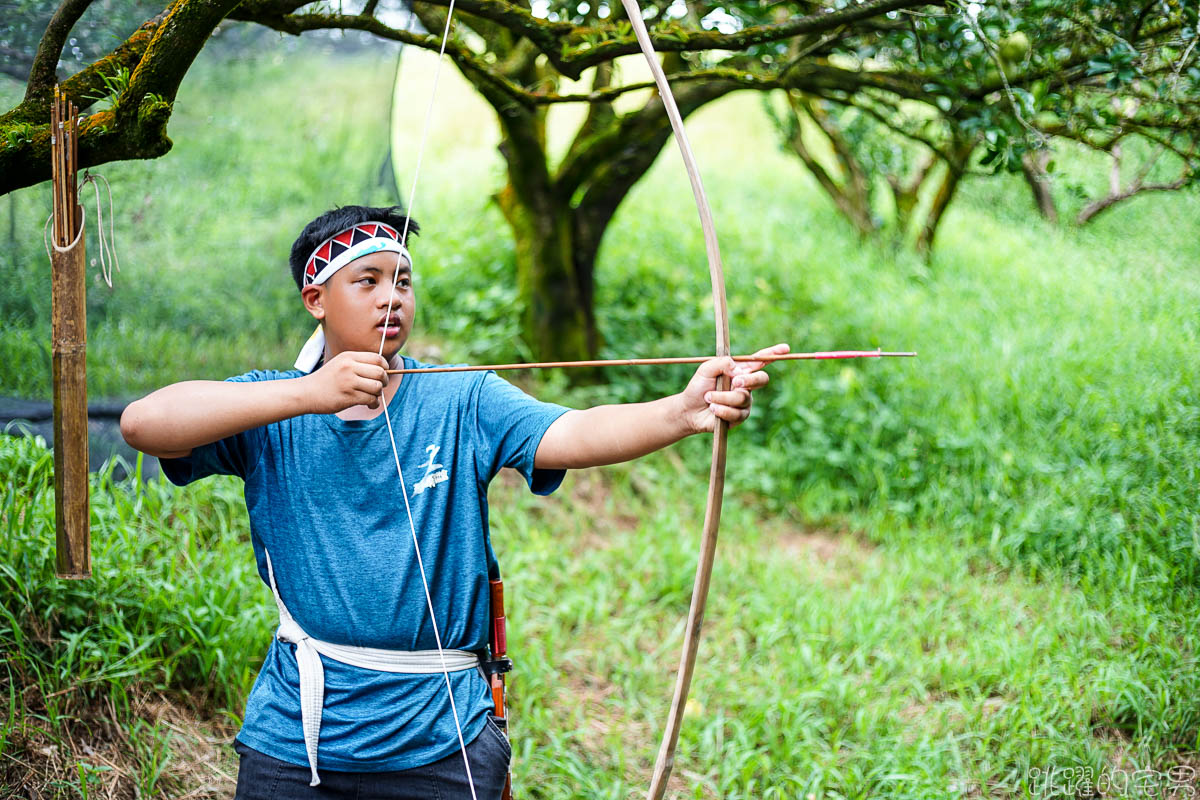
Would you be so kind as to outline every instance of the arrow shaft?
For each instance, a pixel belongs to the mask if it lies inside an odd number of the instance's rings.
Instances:
[[[494,370],[495,371],[529,369],[604,367],[617,366],[637,366],[703,363],[717,356],[699,356],[570,361],[471,365],[385,370],[389,374],[444,373]],[[861,351],[848,350],[796,353],[768,356],[741,355],[728,357],[737,362],[767,362],[796,360],[823,360],[865,358],[916,357],[916,352],[887,352],[879,350]]]

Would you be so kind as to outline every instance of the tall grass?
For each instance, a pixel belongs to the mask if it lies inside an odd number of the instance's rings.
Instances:
[[[45,742],[60,742],[64,752],[78,751],[63,739],[91,742],[112,737],[111,727],[117,724],[126,758],[141,767],[137,789],[171,796],[178,786],[164,779],[163,769],[171,757],[171,734],[148,723],[141,712],[145,696],[164,692],[209,717],[222,709],[235,714],[257,670],[271,627],[270,609],[258,601],[254,562],[229,557],[232,549],[249,547],[240,487],[214,480],[188,496],[159,480],[139,485],[141,462],[129,466],[133,477],[125,482],[114,481],[115,458],[90,480],[94,576],[88,581],[62,581],[53,576],[55,527],[52,453],[40,438],[0,437],[0,471],[7,477],[0,495],[0,521],[5,533],[0,545],[0,643],[5,669],[0,681],[11,701],[0,731],[0,754],[8,757],[0,774],[0,789],[22,788],[4,781],[6,774],[27,783],[38,770],[17,771],[9,759],[28,760]],[[84,794],[104,761],[86,759],[71,765],[68,784]]]
[[[1197,744],[1196,614],[1164,610],[1137,597],[1097,599],[1061,580],[1032,580],[976,568],[963,550],[914,541],[876,547],[846,531],[803,531],[735,497],[730,501],[697,676],[680,746],[676,796],[731,798],[1021,796],[1050,765],[1116,773],[1167,768]],[[113,481],[111,468],[92,478],[95,578],[65,583],[52,576],[53,502],[50,453],[39,440],[2,437],[0,465],[12,479],[0,500],[0,521],[7,531],[0,566],[0,635],[11,702],[0,735],[0,761],[36,759],[28,742],[75,738],[88,742],[113,723],[125,729],[138,792],[167,798],[183,791],[164,776],[174,754],[170,733],[148,724],[131,698],[160,692],[235,721],[274,626],[273,606],[250,557],[247,522],[235,479],[210,479],[180,490],[161,482]],[[660,456],[607,474],[574,474],[558,498],[534,499],[518,481],[500,481],[491,492],[493,536],[505,565],[516,671],[512,685],[518,782],[526,796],[626,798],[641,792],[655,751],[690,594],[701,484],[677,458]],[[61,792],[75,797],[101,762],[80,755]]]

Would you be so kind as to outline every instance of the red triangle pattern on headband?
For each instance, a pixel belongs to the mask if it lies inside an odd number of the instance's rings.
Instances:
[[[355,225],[336,234],[325,241],[310,256],[305,269],[304,282],[306,286],[312,283],[320,272],[335,258],[354,244],[366,239],[384,237],[399,241],[399,234],[394,228],[383,223],[369,222]]]

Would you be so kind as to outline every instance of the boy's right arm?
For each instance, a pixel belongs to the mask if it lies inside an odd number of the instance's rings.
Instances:
[[[356,405],[365,405],[376,408],[388,379],[386,359],[372,352],[342,352],[316,372],[298,378],[252,382],[206,381],[185,381],[164,387],[128,405],[121,416],[121,431],[125,441],[138,450],[160,458],[177,458],[189,455],[193,449],[247,430],[306,413],[334,413]]]

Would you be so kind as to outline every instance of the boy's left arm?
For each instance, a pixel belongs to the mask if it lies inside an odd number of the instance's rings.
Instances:
[[[611,464],[632,460],[669,445],[691,434],[714,431],[718,417],[735,426],[745,420],[750,412],[752,391],[767,385],[769,378],[763,367],[766,361],[736,362],[731,359],[717,357],[701,364],[683,392],[651,402],[600,406],[584,410],[573,410],[559,417],[546,431],[536,451],[534,466],[541,469],[576,469]],[[762,357],[788,353],[787,344],[779,344],[753,354]],[[717,392],[717,380],[722,374],[730,376],[731,389]]]

